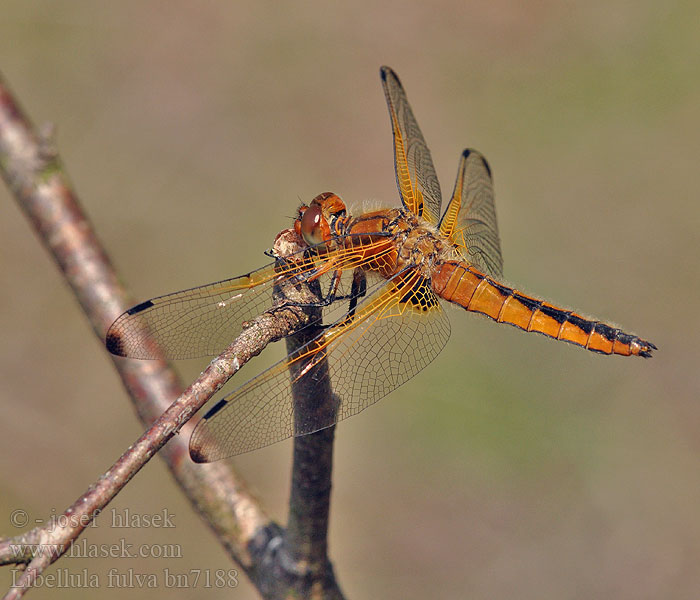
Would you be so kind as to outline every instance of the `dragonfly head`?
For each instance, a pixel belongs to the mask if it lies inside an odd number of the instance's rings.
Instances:
[[[341,232],[339,228],[346,213],[346,207],[342,200],[336,195],[330,192],[325,192],[315,197],[308,206],[302,205],[299,209],[294,228],[297,233],[302,236],[306,243],[311,246],[330,241],[334,235],[339,235]]]

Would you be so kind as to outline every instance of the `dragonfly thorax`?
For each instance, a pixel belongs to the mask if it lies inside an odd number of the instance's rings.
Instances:
[[[452,253],[450,244],[439,235],[434,228],[410,212],[399,209],[383,209],[362,214],[361,216],[349,218],[344,222],[340,236],[346,249],[360,257],[364,269],[378,272],[387,278],[408,267],[416,267],[424,277],[429,278],[438,263],[450,257]]]
[[[416,267],[426,279],[430,279],[436,267],[453,254],[451,244],[439,235],[433,227],[419,220],[408,213],[404,213],[404,221],[412,227],[407,231],[402,231],[397,237],[400,249],[397,270],[409,267]]]

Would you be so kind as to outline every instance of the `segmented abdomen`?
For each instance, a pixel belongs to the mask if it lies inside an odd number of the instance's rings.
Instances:
[[[599,321],[587,319],[573,312],[556,307],[546,302],[529,296],[495,281],[468,265],[457,261],[447,261],[432,275],[432,287],[439,296],[470,311],[481,313],[499,322],[510,324],[526,331],[534,331],[555,339],[566,341],[603,354],[636,355],[648,358],[656,347],[651,343]]]

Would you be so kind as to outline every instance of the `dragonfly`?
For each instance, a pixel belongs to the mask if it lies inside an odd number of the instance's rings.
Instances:
[[[274,306],[297,304],[310,309],[309,340],[283,359],[262,372],[219,401],[199,421],[190,439],[190,456],[197,462],[208,462],[248,452],[291,437],[312,434],[360,412],[405,383],[435,359],[447,342],[451,330],[441,300],[529,332],[534,332],[605,355],[650,357],[656,345],[604,322],[585,317],[519,291],[503,283],[501,247],[496,218],[492,170],[482,154],[470,148],[461,153],[454,190],[445,212],[441,212],[441,191],[431,155],[397,74],[387,66],[379,69],[393,133],[394,165],[401,207],[369,211],[353,217],[337,194],[325,192],[299,207],[293,226],[286,234],[293,237],[297,251],[286,256],[277,251],[274,262],[242,276],[157,297],[134,306],[117,318],[106,334],[106,347],[115,355],[139,359],[217,356],[236,338],[250,320]],[[303,377],[332,391],[333,405],[327,410],[308,411],[301,418],[292,388]],[[281,289],[297,290],[301,284],[313,289],[313,302],[303,302]]]

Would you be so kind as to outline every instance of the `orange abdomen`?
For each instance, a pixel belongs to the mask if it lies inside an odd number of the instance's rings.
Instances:
[[[556,307],[544,301],[533,298],[501,284],[466,264],[456,261],[447,261],[432,275],[432,288],[439,296],[470,311],[481,313],[499,322],[510,324],[526,331],[534,331],[555,339],[566,341],[603,354],[636,355],[648,358],[656,347],[651,343],[601,322],[587,319],[573,312]]]

